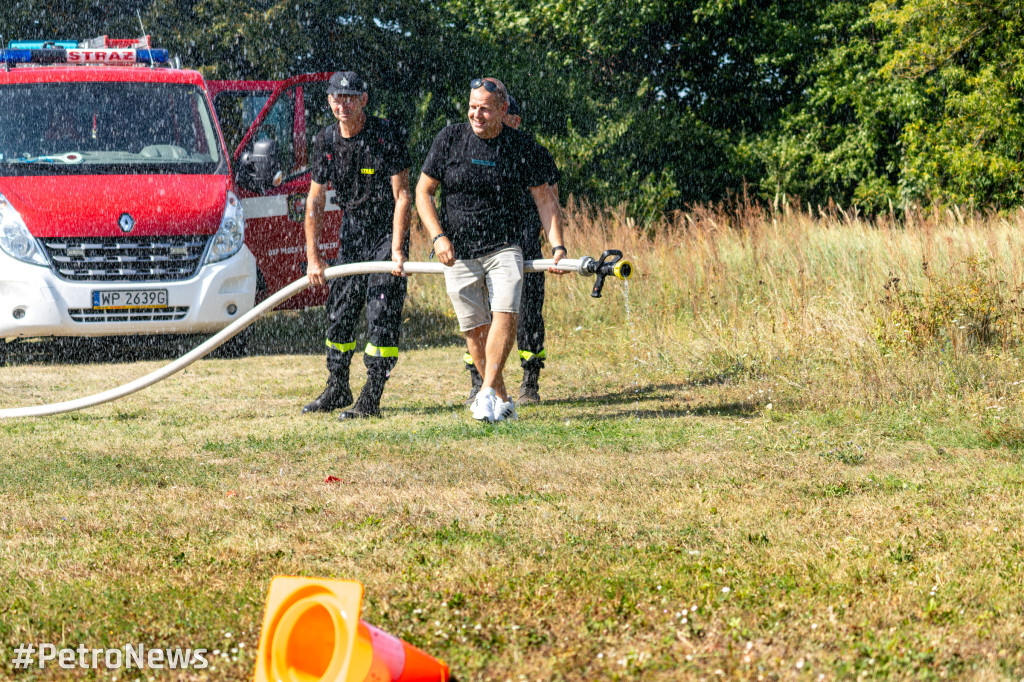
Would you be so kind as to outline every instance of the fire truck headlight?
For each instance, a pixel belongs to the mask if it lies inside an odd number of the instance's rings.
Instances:
[[[245,224],[241,204],[236,195],[228,191],[224,216],[220,226],[214,237],[206,259],[206,263],[215,263],[235,255],[241,248],[244,243]]]
[[[14,258],[28,263],[46,266],[47,261],[38,242],[28,229],[20,215],[8,201],[4,195],[0,193],[0,249]]]

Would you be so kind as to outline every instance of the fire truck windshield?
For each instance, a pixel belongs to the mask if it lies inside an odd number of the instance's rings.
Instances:
[[[204,174],[227,173],[227,164],[204,92],[195,86],[162,83],[104,82],[65,82],[0,85],[0,175],[107,174]]]

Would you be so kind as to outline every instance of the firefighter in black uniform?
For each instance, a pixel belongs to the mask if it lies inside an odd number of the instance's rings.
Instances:
[[[517,329],[517,344],[523,372],[523,377],[518,401],[520,405],[540,402],[539,389],[539,375],[546,359],[544,322],[542,312],[545,294],[545,273],[524,273],[522,293]],[[527,192],[523,197],[523,218],[524,224],[519,244],[522,249],[524,260],[543,259],[540,236],[543,231],[539,215],[531,195]],[[548,151],[540,145],[541,155],[548,168],[549,177],[547,181],[557,200],[560,174]],[[471,379],[471,391],[466,403],[471,403],[482,385],[482,377],[467,352],[463,358]],[[509,108],[503,120],[503,124],[517,130],[522,122],[521,109],[513,96],[509,95]]]
[[[354,407],[340,414],[340,420],[380,415],[379,405],[386,381],[397,361],[402,311],[408,283],[401,270],[407,257],[411,199],[408,179],[411,162],[405,140],[393,123],[363,113],[368,99],[366,83],[355,72],[336,72],[330,79],[327,101],[338,123],[327,126],[313,140],[311,159],[312,180],[306,208],[305,228],[308,279],[313,286],[325,284],[323,273],[328,265],[318,250],[329,184],[336,193],[335,199],[344,213],[339,238],[338,258],[332,265],[354,262],[392,260],[395,267],[390,274],[355,275],[331,280],[327,304],[327,386],[321,395],[303,408],[303,412],[327,412],[350,405],[353,398],[349,383],[350,364],[356,347],[354,331],[365,301],[369,339],[363,356],[368,378]]]

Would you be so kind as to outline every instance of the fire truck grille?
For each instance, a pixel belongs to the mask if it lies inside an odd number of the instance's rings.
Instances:
[[[44,239],[43,241],[54,270],[61,278],[73,281],[176,281],[191,278],[199,268],[209,237],[205,235],[122,238]]]
[[[149,308],[131,308],[115,310],[74,309],[68,309],[69,315],[74,322],[79,323],[144,322],[179,321],[185,318],[189,310],[188,306],[172,307],[157,310]]]

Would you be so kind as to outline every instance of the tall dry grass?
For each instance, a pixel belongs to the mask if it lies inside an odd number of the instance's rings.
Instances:
[[[786,400],[819,405],[854,402],[870,405],[928,400],[980,390],[982,402],[993,396],[1016,397],[1021,365],[1022,318],[1020,294],[1024,285],[1024,209],[1008,215],[969,213],[955,208],[910,212],[900,219],[888,215],[872,220],[832,207],[813,211],[786,204],[764,207],[747,204],[694,208],[641,227],[624,207],[599,207],[571,200],[564,211],[566,240],[573,255],[598,255],[606,248],[621,248],[637,272],[627,285],[609,280],[602,302],[590,299],[589,286],[577,277],[549,278],[545,311],[551,342],[560,347],[556,357],[598,357],[617,364],[625,377],[643,382],[701,382],[760,377],[787,388]],[[433,309],[438,316],[450,315],[441,281],[424,277],[411,285],[410,305]],[[421,232],[414,243],[414,257],[425,257],[429,250]]]

